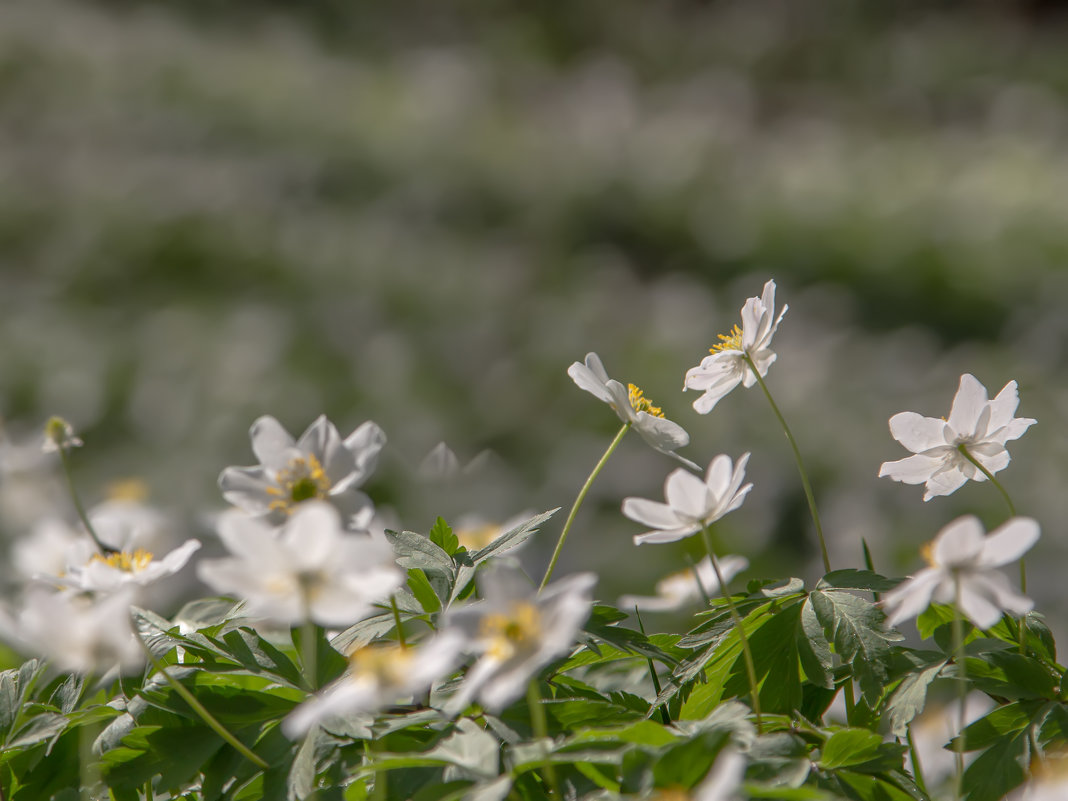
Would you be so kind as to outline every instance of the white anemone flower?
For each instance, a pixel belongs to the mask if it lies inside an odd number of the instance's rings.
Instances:
[[[961,376],[959,388],[954,398],[948,420],[925,417],[913,412],[900,412],[889,420],[892,436],[914,455],[897,461],[883,462],[878,474],[906,484],[925,484],[924,502],[936,496],[949,495],[969,480],[986,481],[986,476],[968,457],[965,452],[993,474],[1005,468],[1011,462],[1005,443],[1019,438],[1037,420],[1013,417],[1019,402],[1016,381],[1008,382],[993,400],[988,400],[987,389],[973,376],[966,373]]]
[[[665,417],[663,411],[652,403],[636,385],[628,384],[626,388],[618,381],[609,378],[598,355],[592,352],[587,354],[584,363],[574,362],[568,369],[568,374],[578,387],[588,392],[610,406],[623,423],[629,423],[649,445],[659,452],[671,456],[696,469],[694,463],[673,452],[689,443],[689,435],[682,427]]]
[[[198,577],[214,589],[246,600],[249,612],[290,626],[310,620],[327,627],[350,625],[368,615],[374,603],[385,601],[404,579],[396,564],[392,548],[383,536],[345,532],[336,509],[321,500],[302,503],[278,532],[262,521],[236,512],[224,514],[218,522],[219,535],[233,557],[199,562]]]
[[[395,643],[372,644],[356,650],[349,656],[350,668],[345,674],[296,708],[282,723],[283,732],[290,738],[301,736],[314,725],[332,718],[344,718],[374,712],[388,705],[401,702],[430,688],[433,683],[452,671],[458,660],[466,639],[456,630],[442,633],[419,645],[403,647]]]
[[[700,600],[718,595],[721,590],[710,557],[707,556],[693,568],[673,573],[656,583],[656,596],[625,595],[620,597],[617,604],[620,609],[627,610],[636,607],[641,611],[673,611]],[[729,582],[750,565],[746,557],[735,555],[726,555],[717,559],[719,568],[725,582]]]
[[[1054,754],[1047,752],[1040,760],[1036,760],[1032,765],[1033,774],[1031,779],[1007,797],[1008,801],[1064,801],[1068,796],[1068,754],[1062,752]]]
[[[888,624],[893,626],[926,610],[932,602],[959,603],[959,610],[979,628],[986,629],[998,623],[1004,611],[1020,617],[1033,609],[1033,601],[1012,589],[1007,578],[998,568],[1019,559],[1039,538],[1039,525],[1034,519],[1014,517],[986,536],[980,521],[975,516],[963,516],[948,524],[922,552],[930,565],[884,595],[883,604],[888,613]]]
[[[480,657],[467,673],[459,689],[445,708],[451,714],[460,713],[475,697],[489,711],[498,711],[523,694],[528,682],[540,668],[572,647],[579,629],[589,616],[592,606],[592,591],[598,577],[591,573],[576,574],[550,584],[539,594],[529,587],[519,570],[498,568],[479,575],[479,585],[483,600],[449,612],[445,619],[445,631],[460,630]]]
[[[742,485],[746,465],[750,454],[746,452],[733,467],[731,458],[722,454],[715,457],[709,465],[704,480],[681,468],[671,472],[665,483],[665,503],[631,497],[624,499],[622,506],[623,514],[629,518],[650,527],[650,531],[634,536],[635,545],[646,543],[664,543],[677,541],[700,531],[728,513],[740,507],[752,487],[751,483]]]
[[[333,424],[321,415],[296,441],[274,417],[264,416],[255,421],[250,430],[252,448],[261,464],[248,467],[226,467],[219,476],[219,485],[226,501],[253,515],[265,517],[274,524],[280,524],[302,503],[315,499],[328,501],[343,514],[347,528],[364,529],[374,512],[370,499],[357,489],[375,469],[378,456],[386,441],[385,434],[377,424],[368,420],[343,440]]]
[[[742,326],[735,325],[729,334],[719,335],[720,343],[712,347],[709,355],[686,373],[684,389],[701,390],[704,394],[693,403],[693,409],[702,414],[708,414],[719,401],[739,384],[747,388],[757,383],[757,377],[749,363],[750,359],[761,377],[764,377],[777,356],[770,348],[770,343],[789,306],[785,305],[775,318],[775,282],[769,279],[764,286],[762,296],[748,298],[741,311]]]
[[[143,549],[115,551],[107,554],[93,553],[83,564],[70,566],[65,574],[54,578],[41,576],[64,586],[83,591],[109,593],[127,586],[144,587],[160,579],[177,573],[186,566],[193,553],[202,545],[197,539],[190,539],[160,559],[155,558],[153,553]]]

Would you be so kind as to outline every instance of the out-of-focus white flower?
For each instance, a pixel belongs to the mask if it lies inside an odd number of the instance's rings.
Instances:
[[[921,772],[929,790],[933,790],[955,774],[955,753],[945,746],[958,734],[960,719],[960,701],[953,701],[943,705],[931,705],[910,723],[912,739]],[[972,692],[967,695],[964,706],[965,725],[969,725],[987,714],[995,705],[988,695],[978,692]],[[906,753],[906,759],[913,775],[917,773],[911,753]],[[969,763],[975,759],[977,752],[964,754],[965,764]]]
[[[750,358],[762,378],[778,356],[770,348],[770,342],[788,308],[785,304],[776,319],[775,314],[775,282],[769,279],[764,286],[762,296],[748,298],[741,311],[742,327],[735,325],[729,335],[718,335],[721,342],[710,349],[710,354],[686,373],[684,387],[704,392],[692,405],[701,415],[710,412],[718,402],[740,383],[748,389],[758,381],[746,357]]]
[[[64,575],[54,579],[60,585],[84,591],[109,593],[128,586],[144,587],[164,577],[175,574],[186,565],[194,552],[202,545],[197,539],[190,539],[160,559],[156,559],[152,553],[143,549],[118,551],[106,554],[94,553],[83,564],[71,566]]]
[[[893,626],[926,610],[933,601],[941,603],[959,603],[960,611],[979,628],[987,629],[999,621],[1004,611],[1019,616],[1033,609],[1033,602],[1013,589],[1008,580],[997,568],[1019,559],[1039,538],[1039,525],[1034,519],[1019,517],[1013,518],[986,536],[980,521],[975,516],[963,516],[947,525],[923,552],[930,565],[883,596],[883,606],[889,613],[887,624]]]
[[[432,683],[451,671],[456,664],[465,639],[457,630],[441,633],[421,645],[405,648],[393,643],[368,645],[350,654],[350,667],[347,673],[295,709],[282,724],[284,733],[291,738],[302,735],[313,725],[327,718],[347,717],[376,710],[427,690]]]
[[[1025,784],[1007,797],[1007,801],[1063,801],[1068,798],[1068,753],[1055,754],[1046,753],[1044,759],[1033,764],[1033,777]]]
[[[27,594],[24,606],[16,622],[15,633],[20,642],[16,644],[47,658],[61,671],[84,673],[103,673],[117,666],[123,673],[137,670],[143,662],[143,651],[132,630],[130,619],[131,596],[124,591],[93,599],[88,595],[58,593],[39,588]]]
[[[372,604],[386,599],[404,580],[395,562],[393,550],[384,537],[344,532],[337,510],[321,500],[302,503],[278,532],[260,520],[234,512],[221,516],[218,525],[219,535],[234,557],[202,561],[197,565],[199,578],[215,589],[247,600],[249,612],[291,625],[310,619],[326,627],[350,625],[368,615]]]
[[[476,551],[486,547],[502,535],[510,531],[528,520],[535,514],[531,510],[526,510],[499,523],[491,521],[480,515],[466,515],[459,518],[453,528],[453,532],[461,545],[469,551]]]
[[[670,611],[675,610],[706,597],[712,597],[719,594],[720,588],[710,557],[706,557],[693,568],[671,574],[656,584],[656,596],[647,596],[625,595],[620,597],[617,605],[624,611],[638,606],[639,611]],[[728,582],[750,565],[744,556],[727,555],[718,558],[718,564],[724,581]],[[703,595],[697,581],[705,588]]]
[[[97,550],[87,533],[71,526],[67,522],[57,518],[44,518],[36,523],[28,536],[19,539],[12,545],[12,564],[25,580],[63,576],[74,566],[86,563]]]
[[[593,395],[610,406],[624,423],[630,423],[646,442],[657,451],[673,457],[697,469],[695,464],[673,452],[689,443],[689,435],[681,426],[665,418],[662,410],[645,397],[641,389],[630,383],[625,389],[619,381],[609,378],[597,353],[587,353],[585,363],[574,362],[568,369],[568,374],[579,387]]]
[[[72,425],[62,417],[54,416],[46,422],[44,432],[44,439],[42,445],[42,452],[49,453],[69,450],[75,447],[80,447],[85,443],[75,435]]]
[[[592,591],[598,577],[591,573],[576,574],[549,585],[539,594],[527,586],[525,578],[518,570],[499,568],[481,574],[479,584],[483,600],[469,606],[452,610],[445,618],[444,630],[456,629],[463,633],[473,649],[481,655],[445,709],[453,714],[460,712],[476,697],[483,706],[492,711],[499,710],[523,693],[528,682],[539,668],[570,649],[581,626],[589,616],[592,605]]]
[[[266,517],[274,524],[279,524],[302,503],[315,499],[329,502],[340,511],[348,528],[363,529],[373,513],[370,499],[357,489],[373,471],[386,440],[384,432],[373,422],[365,422],[343,441],[336,427],[322,415],[295,441],[274,417],[264,416],[256,420],[250,430],[253,451],[260,461],[259,465],[247,467],[228,467],[220,474],[219,483],[225,500],[253,515]]]
[[[884,462],[878,474],[908,484],[925,484],[924,501],[952,493],[969,480],[986,481],[986,476],[965,456],[965,451],[993,475],[1004,468],[1011,462],[1005,443],[1019,438],[1037,420],[1013,417],[1019,402],[1016,381],[1008,382],[993,400],[988,400],[986,388],[971,374],[963,374],[947,420],[925,417],[913,412],[900,412],[889,420],[892,436],[914,455],[900,460]]]
[[[747,452],[741,456],[733,467],[731,458],[722,454],[715,457],[709,466],[704,480],[681,468],[671,472],[665,483],[665,503],[631,497],[623,500],[622,509],[624,516],[654,529],[634,537],[634,544],[673,542],[696,533],[741,505],[753,484],[741,485],[749,456]]]

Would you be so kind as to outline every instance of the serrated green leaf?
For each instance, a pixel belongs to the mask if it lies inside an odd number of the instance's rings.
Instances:
[[[301,742],[289,770],[286,782],[288,801],[301,801],[311,794],[314,784],[316,760],[315,762],[316,744],[320,730],[314,725]]]
[[[943,660],[906,676],[892,694],[886,708],[890,716],[891,732],[894,736],[901,737],[906,736],[908,724],[925,708],[927,691],[931,682],[936,679],[946,664]]]
[[[428,535],[431,542],[437,545],[447,554],[451,557],[456,553],[459,547],[459,540],[448,523],[443,518],[438,516]]]
[[[847,728],[834,732],[823,745],[819,765],[821,769],[830,770],[858,765],[868,762],[876,757],[882,742],[881,736],[866,729]]]
[[[272,644],[264,639],[251,628],[242,627],[228,632],[221,638],[227,649],[227,654],[246,669],[255,672],[265,672],[284,681],[291,686],[298,687],[303,686],[304,678],[300,670],[289,657]]]
[[[1019,699],[1056,698],[1060,677],[1052,673],[1043,663],[1017,653],[1001,651],[985,653],[979,658],[969,658],[965,659],[967,678],[980,689],[992,695],[1015,700]]]
[[[835,772],[835,777],[841,784],[846,793],[846,797],[860,801],[917,801],[925,796],[908,792],[887,777],[869,775],[845,769]]]
[[[811,599],[807,598],[801,608],[800,625],[797,634],[797,645],[800,662],[806,676],[810,682],[826,689],[832,689],[834,684],[831,672],[833,665],[832,653],[822,626],[819,621],[812,606]]]
[[[396,626],[391,610],[383,613],[370,617],[346,629],[331,639],[331,646],[342,653],[348,653],[364,646],[392,630]]]
[[[16,730],[12,734],[11,738],[6,747],[12,749],[25,747],[36,743],[50,741],[52,744],[67,727],[68,721],[66,716],[60,714],[47,712],[32,717]]]
[[[820,590],[833,589],[846,589],[876,592],[883,592],[892,589],[900,583],[901,579],[891,579],[880,575],[869,570],[842,569],[833,571],[825,575],[817,584],[816,589]]]
[[[1027,773],[1025,766],[1030,762],[1030,745],[1028,735],[1024,727],[1013,734],[999,737],[969,765],[964,774],[962,785],[965,801],[999,801],[1026,779]]]
[[[409,531],[399,532],[388,530],[384,533],[392,545],[396,554],[398,564],[406,569],[417,568],[422,569],[429,574],[437,574],[445,577],[451,582],[455,581],[456,575],[455,565],[450,555],[424,535]]]
[[[971,751],[985,749],[1003,740],[1009,739],[1030,726],[1035,715],[1045,705],[1037,701],[1021,701],[997,707],[985,716],[965,727],[962,733],[965,751]]]
[[[628,616],[611,606],[598,604],[593,607],[590,617],[583,628],[584,632],[620,650],[654,659],[670,666],[678,664],[676,659],[652,643],[645,635],[633,630],[613,625]]]
[[[694,787],[707,773],[719,752],[730,739],[727,731],[703,731],[692,739],[669,746],[662,752],[653,768],[653,777],[655,786],[660,787],[680,786],[686,789]]]

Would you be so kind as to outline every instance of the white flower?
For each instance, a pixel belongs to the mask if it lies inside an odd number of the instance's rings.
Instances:
[[[529,680],[542,666],[570,649],[580,628],[589,616],[592,605],[592,589],[598,578],[592,573],[576,574],[549,585],[539,594],[525,585],[524,576],[517,570],[500,568],[480,574],[479,584],[483,601],[451,611],[445,619],[445,630],[457,629],[464,633],[481,656],[467,674],[460,688],[445,708],[452,714],[462,711],[475,696],[486,709],[498,711],[523,693]]]
[[[1033,778],[1007,797],[1008,801],[1064,801],[1068,796],[1068,756],[1063,752],[1054,755],[1048,752],[1032,764]]]
[[[385,443],[385,435],[375,423],[367,421],[342,441],[334,425],[321,415],[296,442],[274,417],[264,416],[256,420],[250,430],[252,448],[261,464],[249,467],[228,467],[220,474],[219,485],[226,500],[253,515],[266,516],[272,523],[279,524],[301,503],[314,499],[325,500],[337,507],[349,528],[363,529],[373,513],[370,500],[356,488],[366,480],[376,465],[378,455]]]
[[[84,591],[109,593],[127,586],[146,586],[164,577],[175,574],[185,567],[194,552],[202,545],[197,539],[190,539],[161,559],[156,559],[152,553],[143,549],[117,551],[105,554],[93,553],[83,564],[70,566],[65,575],[51,579],[62,585]]]
[[[23,578],[36,580],[52,578],[64,575],[74,566],[86,563],[97,550],[87,533],[71,526],[66,521],[56,518],[43,518],[35,524],[29,536],[18,539],[12,547],[12,562]]]
[[[634,544],[673,542],[694,534],[740,506],[751,489],[753,484],[742,485],[745,469],[749,456],[746,452],[733,467],[731,458],[721,454],[713,459],[709,466],[704,481],[681,468],[671,472],[665,483],[665,503],[630,497],[623,500],[622,509],[624,516],[654,529],[634,537]]]
[[[720,588],[710,557],[706,557],[692,569],[677,572],[666,577],[656,584],[656,596],[647,596],[625,595],[620,597],[617,606],[624,611],[637,607],[642,611],[673,611],[705,597],[712,597],[719,594]],[[750,565],[745,557],[734,555],[727,555],[718,558],[718,565],[724,581],[728,582]],[[698,584],[699,580],[704,589],[703,596]]]
[[[742,324],[740,328],[736,324],[729,335],[719,335],[721,342],[710,349],[711,354],[686,373],[684,388],[703,391],[703,395],[693,403],[694,409],[703,415],[710,412],[718,402],[740,383],[748,389],[758,381],[745,356],[750,358],[762,378],[778,356],[770,348],[771,340],[788,308],[785,304],[776,319],[775,314],[775,282],[769,279],[764,286],[762,298],[750,297],[741,310]]]
[[[746,770],[746,757],[733,747],[725,747],[718,756],[715,763],[705,778],[693,791],[693,801],[738,801],[739,797],[738,790]]]
[[[993,400],[988,400],[986,387],[970,374],[963,374],[953,402],[948,420],[924,417],[914,412],[900,412],[889,420],[892,436],[914,455],[897,461],[883,463],[878,474],[908,484],[926,483],[924,499],[950,494],[969,480],[986,481],[986,476],[965,456],[964,449],[993,475],[1008,465],[1010,458],[1005,443],[1017,439],[1037,420],[1013,417],[1019,402],[1016,381],[1008,382]]]
[[[75,435],[72,425],[65,419],[55,416],[48,420],[45,426],[42,447],[43,453],[50,453],[70,450],[75,447],[80,447],[85,443]]]
[[[587,353],[585,364],[574,362],[568,369],[568,374],[578,387],[590,393],[610,406],[624,423],[629,423],[652,448],[696,468],[692,462],[674,453],[675,449],[689,444],[689,435],[681,426],[665,418],[663,412],[644,396],[642,390],[633,384],[628,384],[626,389],[619,381],[609,378],[597,353]]]
[[[1039,539],[1039,526],[1033,519],[1020,517],[1013,518],[986,536],[979,520],[973,516],[963,516],[943,528],[932,543],[923,550],[930,565],[883,596],[883,605],[889,613],[888,624],[893,626],[926,610],[933,601],[941,603],[959,603],[960,611],[979,628],[987,629],[999,621],[1004,611],[1021,617],[1033,608],[1033,602],[1012,589],[1007,578],[997,568],[1019,559]]]
[[[384,537],[344,532],[337,510],[322,501],[310,501],[299,506],[279,532],[259,520],[234,512],[221,516],[218,525],[220,537],[234,557],[203,561],[198,564],[198,576],[215,589],[247,600],[250,612],[287,624],[297,624],[309,619],[327,627],[349,625],[365,617],[371,610],[371,604],[385,600],[402,583],[403,577],[395,562],[392,549]]]
[[[457,631],[449,631],[438,635],[423,644],[406,648],[394,643],[368,645],[350,654],[350,668],[344,675],[295,709],[282,724],[284,733],[291,738],[302,735],[313,725],[329,718],[348,717],[375,711],[426,690],[436,681],[451,671],[456,663],[466,639]]]

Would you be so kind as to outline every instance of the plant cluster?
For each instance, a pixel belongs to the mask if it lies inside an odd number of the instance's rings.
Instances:
[[[378,530],[372,499],[361,490],[387,440],[370,421],[345,438],[322,416],[296,439],[270,416],[251,426],[254,466],[225,468],[218,484],[233,508],[215,521],[224,556],[197,561],[197,576],[221,596],[194,600],[169,619],[148,610],[152,590],[188,565],[202,544],[193,538],[159,558],[152,549],[153,515],[140,504],[84,510],[70,481],[79,524],[42,527],[17,547],[13,563],[29,577],[19,605],[0,616],[0,634],[29,661],[0,675],[0,793],[5,800],[72,799],[412,799],[416,801],[532,799],[742,799],[900,801],[943,799],[1039,801],[1068,793],[1068,701],[1052,635],[1026,594],[1025,554],[1039,538],[1038,522],[1019,516],[996,474],[1009,465],[1007,446],[1036,421],[1015,416],[1019,396],[1012,381],[991,400],[979,380],[965,374],[946,420],[903,412],[890,419],[891,434],[913,455],[881,466],[880,475],[926,488],[925,500],[951,493],[968,481],[987,482],[1004,497],[1009,515],[990,535],[975,516],[949,521],[923,553],[929,565],[907,579],[881,576],[872,565],[834,569],[799,446],[764,381],[777,356],[770,346],[787,308],[776,314],[774,281],[742,308],[741,320],[684,379],[698,413],[709,414],[733,389],[760,387],[791,447],[820,544],[825,574],[809,586],[799,578],[750,580],[744,589],[730,589],[748,561],[717,548],[714,523],[746,502],[748,456],[716,455],[704,469],[677,453],[691,438],[637,387],[611,378],[594,352],[568,369],[575,384],[612,408],[622,426],[578,493],[539,584],[522,571],[515,551],[549,523],[552,511],[506,526],[464,532],[439,518],[429,532]],[[589,488],[631,428],[656,450],[683,463],[666,477],[663,501],[626,497],[621,514],[641,525],[635,546],[702,536],[708,557],[660,583],[657,597],[624,596],[614,605],[596,599],[597,576],[586,572],[554,579],[555,568]],[[57,455],[69,479],[72,450],[83,444],[68,423],[56,417],[45,428],[44,448]],[[642,616],[689,605],[699,608],[685,633],[646,633]],[[923,648],[908,646],[896,626],[915,618]],[[931,718],[949,725],[943,738],[927,736]],[[1019,589],[1001,569],[1019,562]]]

